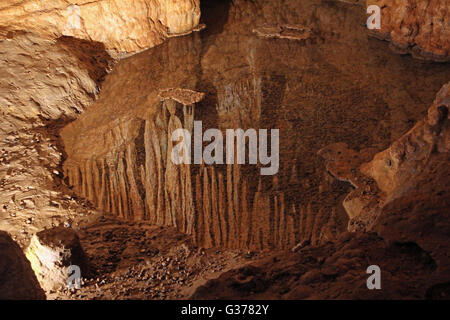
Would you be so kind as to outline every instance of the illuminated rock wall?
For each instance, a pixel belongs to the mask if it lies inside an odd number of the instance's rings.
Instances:
[[[58,38],[62,36],[69,36],[81,39],[104,43],[106,49],[114,53],[125,53],[139,51],[160,44],[168,37],[189,32],[198,25],[200,16],[200,7],[199,0],[137,0],[129,1],[119,0],[77,1],[47,0],[43,1],[37,0],[20,1],[16,0],[7,0],[0,3],[0,34],[4,37],[11,37],[18,32],[31,32],[47,38]]]

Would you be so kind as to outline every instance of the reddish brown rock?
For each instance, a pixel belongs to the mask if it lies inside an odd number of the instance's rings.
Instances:
[[[396,242],[388,243],[374,234],[360,233],[342,233],[336,241],[318,246],[307,246],[295,253],[274,253],[257,262],[224,273],[216,279],[210,280],[196,290],[190,299],[287,299],[291,300],[302,299],[422,299],[427,298],[448,299],[448,274],[442,272],[432,257],[417,244]],[[367,268],[371,265],[378,265],[381,271],[381,290],[369,290],[367,286],[368,273]]]
[[[357,188],[346,197],[343,204],[350,218],[349,230],[372,230],[380,214],[385,206],[395,200],[417,192],[422,193],[427,188],[447,190],[449,184],[447,163],[449,156],[449,148],[450,133],[448,121],[449,117],[448,112],[450,104],[450,83],[442,88],[428,112],[428,117],[416,124],[409,132],[393,143],[391,147],[375,155],[369,163],[358,160],[368,156],[365,151],[358,153],[347,149],[345,144],[336,144],[323,149],[318,153],[326,159],[326,166],[328,171],[339,179],[350,182]],[[358,162],[362,164],[358,167]]]
[[[450,6],[448,0],[430,0],[426,1],[420,0],[367,0],[367,6],[376,5],[381,8],[381,29],[371,32],[374,36],[391,41],[393,49],[401,53],[412,53],[415,57],[429,60],[448,61],[450,58]]]

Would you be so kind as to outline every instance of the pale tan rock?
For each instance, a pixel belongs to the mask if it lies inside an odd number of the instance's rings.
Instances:
[[[163,89],[159,91],[159,97],[163,100],[173,100],[183,105],[191,105],[195,103],[199,102],[204,98],[205,94],[203,93],[188,89],[176,88],[169,88],[167,89]]]
[[[253,29],[253,33],[260,37],[265,38],[276,38],[292,40],[305,40],[311,38],[313,34],[312,30],[309,27],[297,24],[285,24],[280,26],[276,25],[272,26],[268,25],[263,26]]]
[[[72,265],[78,266],[81,272],[81,276],[87,276],[87,262],[77,234],[73,229],[59,226],[54,228],[41,231],[34,235],[26,251],[26,256],[31,263],[31,266],[35,273],[39,282],[44,290],[48,292],[52,290],[56,290],[67,287],[69,276],[68,267]]]
[[[81,39],[101,42],[105,44],[106,49],[114,53],[126,53],[140,51],[159,44],[167,37],[187,33],[198,26],[200,15],[200,7],[199,0],[136,0],[132,1],[118,0],[77,1],[49,0],[30,0],[26,1],[8,0],[0,3],[0,35],[11,37],[18,31],[35,33],[46,38],[54,39],[63,36],[69,36]]]

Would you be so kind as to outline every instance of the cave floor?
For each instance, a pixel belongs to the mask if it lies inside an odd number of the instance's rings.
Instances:
[[[47,299],[91,300],[102,299],[112,300],[129,299],[141,300],[146,299],[186,299],[192,296],[198,287],[205,284],[209,280],[216,278],[223,273],[237,267],[262,260],[276,252],[252,252],[241,250],[224,250],[216,248],[204,249],[193,245],[190,237],[177,231],[173,228],[153,226],[145,222],[128,222],[101,215],[94,215],[80,224],[79,234],[83,248],[88,254],[90,267],[88,275],[83,276],[81,289],[73,290],[63,289],[47,293]]]

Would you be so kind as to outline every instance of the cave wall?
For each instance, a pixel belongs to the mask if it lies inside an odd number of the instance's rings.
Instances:
[[[0,229],[9,231],[21,246],[26,246],[32,235],[42,229],[89,213],[89,205],[84,204],[84,200],[76,200],[69,195],[71,191],[62,184],[60,169],[64,151],[59,144],[57,131],[60,126],[78,117],[96,99],[105,76],[112,68],[116,60],[126,53],[133,53],[161,43],[167,38],[189,32],[197,25],[200,15],[199,1],[8,1],[0,1],[0,150]],[[77,3],[80,11],[70,5]]]
[[[19,32],[30,32],[51,39],[67,36],[104,43],[105,47],[113,54],[135,52],[160,44],[168,37],[189,32],[198,25],[200,17],[200,0],[137,0],[129,1],[119,0],[77,1],[47,0],[43,1],[35,0],[22,1],[14,0],[7,0],[0,3],[0,36],[10,37]]]
[[[299,185],[295,163],[286,164],[287,170],[293,174],[287,178],[271,177],[262,178],[257,170],[250,171],[242,165],[212,166],[187,165],[175,167],[170,160],[171,145],[170,140],[172,131],[180,125],[185,128],[192,128],[192,116],[207,121],[219,121],[209,125],[222,129],[260,127],[262,100],[261,78],[249,70],[237,73],[231,72],[223,75],[227,78],[213,83],[217,88],[217,108],[212,100],[189,107],[178,105],[176,114],[171,115],[166,106],[157,97],[158,88],[179,87],[195,89],[200,83],[202,60],[202,39],[196,34],[186,38],[174,39],[151,51],[139,54],[118,64],[105,82],[103,93],[90,111],[81,115],[79,119],[65,127],[61,133],[68,157],[64,164],[64,171],[70,185],[77,194],[88,199],[101,210],[129,220],[147,220],[157,225],[174,226],[181,231],[192,235],[197,244],[207,247],[218,246],[232,248],[290,248],[300,241],[328,241],[336,235],[336,213],[320,210],[307,201],[301,204],[295,202],[283,189]],[[207,77],[230,69],[219,63],[220,70],[203,70]],[[208,119],[203,119],[199,113],[209,113]],[[255,42],[249,42],[251,47],[255,46]]]
[[[411,53],[417,58],[441,61],[448,61],[450,53],[450,4],[448,0],[367,0],[367,6],[376,5],[381,8],[381,30],[373,30],[372,34],[382,39],[388,40],[392,42],[392,48],[396,51],[402,53]]]
[[[349,8],[328,3],[317,10],[314,2],[303,2],[299,8],[292,3],[283,7],[281,2],[256,2],[236,1],[230,8],[222,32],[206,43],[198,35],[172,40],[148,52],[120,62],[105,83],[102,95],[91,110],[63,129],[62,134],[68,158],[64,164],[65,175],[76,193],[88,199],[99,209],[128,220],[148,220],[158,225],[176,226],[179,230],[193,235],[197,243],[205,247],[218,246],[258,249],[271,247],[290,248],[300,242],[320,243],[332,240],[347,222],[340,217],[340,197],[335,195],[315,152],[318,140],[332,140],[342,129],[324,130],[325,121],[316,123],[317,118],[366,122],[365,126],[351,135],[354,145],[362,143],[383,149],[409,128],[399,111],[406,107],[409,115],[419,118],[421,105],[401,85],[407,81],[419,81],[411,85],[421,87],[429,75],[414,78],[399,57],[393,58],[383,43],[368,38],[364,26],[361,32],[352,32],[366,14],[357,7]],[[226,128],[250,128],[281,127],[290,139],[284,139],[280,148],[284,155],[290,154],[282,163],[283,169],[278,177],[263,178],[238,165],[217,167],[195,166],[176,167],[168,160],[172,122],[188,127],[186,113],[179,104],[177,114],[169,116],[169,111],[155,95],[159,88],[178,87],[201,90],[205,83],[217,94],[213,99],[194,106],[192,112],[206,116],[211,127]],[[279,42],[276,47],[254,36],[251,31],[256,25],[294,23],[299,21],[311,26],[317,35],[314,45],[296,46],[287,42]],[[356,96],[351,95],[343,104],[365,103],[367,110],[363,111],[345,106],[327,109],[317,103],[319,92],[328,92],[319,96],[324,105],[334,105],[336,97],[329,94],[337,89],[347,93],[354,89]],[[312,126],[293,127],[286,120],[293,111]],[[320,65],[323,73],[299,79],[298,75],[311,73],[308,66],[313,62]],[[311,48],[322,42],[327,43],[328,54],[319,57]],[[280,95],[271,100],[266,93],[268,87],[279,86]],[[381,61],[392,61],[383,71],[384,77],[372,65],[382,65]],[[365,88],[364,102],[360,102],[361,87]],[[326,78],[334,74],[333,89]],[[374,114],[384,121],[372,121]],[[276,62],[274,67],[267,64],[268,60]],[[357,42],[359,49],[347,44]],[[301,194],[301,202],[292,201]],[[298,12],[307,12],[301,19]],[[277,82],[281,77],[285,86]],[[300,159],[297,164],[290,159]],[[302,96],[300,108],[298,98]],[[379,105],[381,95],[384,102]],[[330,22],[330,15],[336,18]],[[305,172],[311,173],[306,179]],[[288,59],[280,51],[286,52]],[[332,52],[346,53],[337,55]]]
[[[40,285],[31,267],[30,263],[27,259],[19,246],[11,237],[7,232],[0,231],[0,300],[45,300],[45,294]]]

